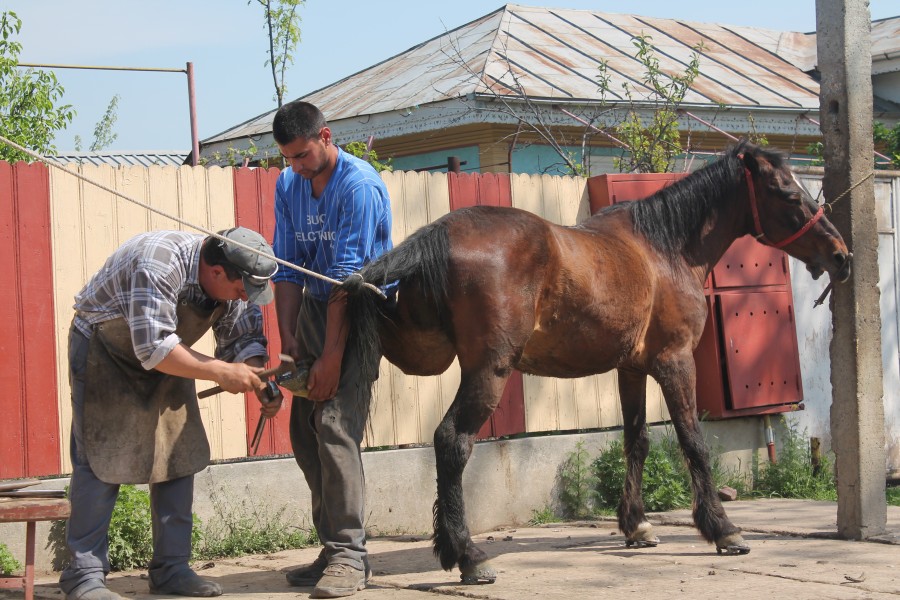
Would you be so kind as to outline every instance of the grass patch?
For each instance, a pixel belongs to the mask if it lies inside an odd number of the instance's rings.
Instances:
[[[538,526],[550,523],[558,522],[559,520],[552,509],[548,506],[546,506],[539,510],[532,510],[532,516],[528,523],[533,526]]]
[[[823,456],[818,467],[814,466],[809,444],[805,431],[801,433],[794,422],[784,419],[785,431],[778,454],[776,463],[765,463],[764,467],[757,462],[753,467],[753,488],[749,495],[753,497],[804,499],[837,501],[837,494],[832,463],[827,457]]]

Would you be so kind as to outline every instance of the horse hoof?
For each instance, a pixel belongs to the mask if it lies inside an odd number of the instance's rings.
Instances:
[[[659,538],[654,535],[652,526],[649,522],[645,521],[639,524],[634,534],[626,539],[626,548],[634,547],[639,548],[656,547],[660,542]]]
[[[750,551],[750,547],[739,534],[734,534],[721,539],[716,542],[716,550],[718,555],[739,555],[748,554]]]
[[[486,584],[490,584],[494,583],[497,577],[497,573],[487,561],[482,563],[470,566],[462,570],[460,577],[463,584],[467,585]]]

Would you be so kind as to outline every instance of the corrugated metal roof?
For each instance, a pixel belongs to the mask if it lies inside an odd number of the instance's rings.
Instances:
[[[116,151],[102,151],[100,152],[74,152],[57,155],[49,158],[60,163],[76,163],[96,165],[107,165],[119,167],[134,166],[182,166],[190,151],[158,151],[154,152],[146,151],[138,152]]]
[[[684,105],[724,106],[748,110],[817,111],[819,107],[819,84],[807,71],[815,68],[816,35],[583,10],[539,8],[509,5],[301,98],[322,107],[329,122],[412,109],[452,99],[483,95],[521,97],[522,92],[534,100],[595,103],[600,99],[597,76],[600,61],[607,61],[611,102],[627,82],[636,101],[649,91],[643,81],[644,67],[635,57],[634,37],[650,35],[662,72],[684,74],[693,51],[700,45],[700,72],[684,99]],[[270,133],[273,110],[208,139],[205,144]]]

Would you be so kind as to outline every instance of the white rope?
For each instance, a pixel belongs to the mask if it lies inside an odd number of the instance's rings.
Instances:
[[[130,197],[114,189],[74,171],[67,169],[62,165],[33,152],[10,140],[0,135],[0,141],[29,156],[49,166],[60,170],[94,186],[157,214],[172,220],[180,224],[259,255],[274,261],[279,264],[292,269],[333,284],[339,286],[341,282],[284,260],[242,243],[225,237],[202,226],[194,224],[181,218],[149,205],[139,200]],[[377,293],[383,298],[387,296],[375,285],[368,283],[362,284]]]

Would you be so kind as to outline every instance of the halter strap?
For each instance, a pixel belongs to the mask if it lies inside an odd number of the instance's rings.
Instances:
[[[795,241],[803,235],[819,221],[824,214],[824,207],[820,205],[818,210],[812,218],[799,230],[787,238],[777,243],[772,241],[764,234],[759,216],[756,199],[755,188],[752,175],[748,168],[744,166],[744,170],[749,194],[751,209],[755,227],[758,234],[754,237],[770,246],[779,249]],[[743,155],[739,155],[739,159],[743,159]]]

